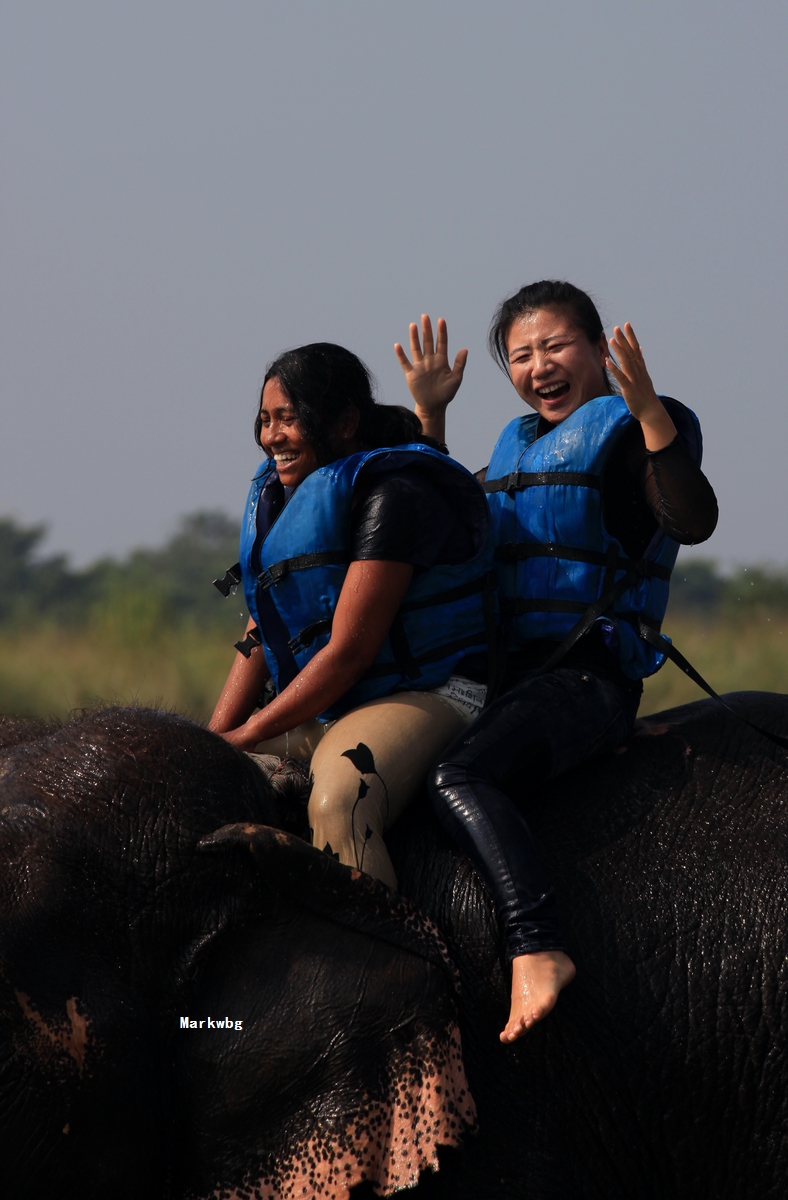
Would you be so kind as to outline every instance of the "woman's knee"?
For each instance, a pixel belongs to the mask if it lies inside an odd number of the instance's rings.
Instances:
[[[480,749],[475,740],[468,742],[464,737],[458,739],[444,751],[430,772],[428,779],[428,790],[433,802],[447,796],[456,788],[473,787],[486,784],[495,787],[498,783],[498,768],[504,756],[496,746],[486,746]]]
[[[355,797],[342,791],[331,789],[323,790],[314,785],[308,804],[308,815],[311,828],[318,826],[323,827],[340,823],[345,823],[350,819]]]
[[[432,808],[441,825],[450,832],[456,833],[458,824],[467,818],[467,810],[470,798],[477,804],[479,795],[484,791],[483,785],[490,782],[485,773],[476,771],[474,762],[451,759],[437,763],[428,778],[428,794]]]
[[[444,804],[448,793],[453,789],[468,785],[472,774],[469,770],[469,764],[451,760],[446,760],[438,763],[429,774],[428,781],[428,791],[433,804]]]

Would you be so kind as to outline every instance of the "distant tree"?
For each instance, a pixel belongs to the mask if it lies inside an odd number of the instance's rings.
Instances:
[[[213,579],[224,574],[238,559],[239,522],[231,520],[222,512],[208,511],[186,515],[173,536],[161,549],[145,549],[133,552],[124,568],[130,582],[164,589],[175,622],[214,626],[218,623],[237,626],[241,609],[245,611],[243,594],[225,600],[212,585]]]
[[[749,618],[758,610],[788,612],[788,572],[769,566],[742,567],[729,579],[725,581],[724,610],[726,616],[740,615]]]
[[[0,519],[0,625],[33,625],[41,620],[64,625],[100,627],[132,642],[179,625],[225,629],[231,643],[237,637],[246,617],[243,594],[225,600],[210,584],[237,560],[239,524],[220,512],[193,513],[183,518],[173,537],[162,548],[133,550],[124,560],[102,559],[82,571],[72,571],[64,555],[41,559],[37,556],[47,528],[42,525],[24,527],[11,518]]]
[[[788,612],[788,572],[772,566],[739,567],[732,576],[721,576],[714,560],[691,559],[685,562],[680,559],[672,575],[668,616],[672,614],[703,615],[709,618],[740,616],[750,618],[759,610]]]
[[[243,592],[225,599],[210,584],[237,560],[239,523],[220,511],[199,511],[183,517],[171,538],[162,547],[134,549],[124,560],[102,559],[82,571],[72,571],[65,556],[40,557],[40,547],[47,531],[44,525],[23,526],[11,518],[0,518],[0,626],[32,626],[41,621],[65,626],[90,627],[130,644],[163,637],[169,629],[189,627],[198,638],[202,630],[225,631],[230,644],[239,636],[247,617]],[[750,616],[761,610],[788,611],[788,572],[770,566],[741,568],[731,577],[722,577],[714,560],[679,560],[672,577],[668,622],[671,615],[715,617]]]
[[[671,579],[670,596],[668,615],[679,613],[703,613],[709,616],[717,616],[721,607],[725,591],[725,581],[718,573],[715,560],[691,559],[684,561],[680,559],[675,568]]]
[[[38,560],[35,555],[46,534],[46,525],[24,527],[11,518],[1,518],[0,523],[0,624],[18,623],[27,624],[46,618],[63,619],[66,613],[89,600],[92,581],[87,574],[70,572],[65,556],[60,555]]]

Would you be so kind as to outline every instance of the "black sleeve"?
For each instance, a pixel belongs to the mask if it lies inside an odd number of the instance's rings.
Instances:
[[[395,474],[374,477],[355,505],[352,515],[352,542],[351,555],[354,560],[385,560],[411,563],[418,568],[428,568],[438,564],[460,563],[473,556],[474,548],[470,534],[436,486],[415,468],[407,468]]]
[[[717,524],[718,508],[715,494],[704,474],[691,457],[681,437],[677,436],[669,445],[658,451],[646,453],[642,473],[643,484],[646,502],[660,527],[680,544],[691,545],[703,542],[711,536]]]
[[[605,525],[611,534],[620,540],[628,555],[638,558],[645,550],[658,527],[681,544],[690,545],[706,540],[715,529],[717,518],[717,503],[713,490],[679,434],[667,447],[655,452],[646,451],[641,425],[633,424],[624,433],[612,451],[603,475],[603,505]]]

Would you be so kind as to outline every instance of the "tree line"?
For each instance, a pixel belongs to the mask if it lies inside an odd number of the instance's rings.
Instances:
[[[42,622],[67,629],[97,625],[131,637],[143,637],[149,632],[185,626],[237,635],[245,608],[242,594],[225,601],[210,582],[237,560],[239,523],[220,511],[203,511],[185,516],[169,541],[163,547],[135,549],[123,559],[104,558],[84,569],[72,569],[65,555],[41,556],[41,545],[47,532],[44,525],[25,526],[10,518],[0,518],[0,627],[30,627]],[[741,567],[730,575],[723,575],[714,561],[681,557],[673,574],[669,614],[719,619],[755,616],[759,610],[788,611],[788,570],[767,566]]]
[[[47,531],[45,525],[25,526],[10,518],[0,519],[0,627],[28,627],[41,623],[80,630],[92,626],[137,638],[161,629],[189,626],[201,631],[225,628],[235,639],[245,607],[242,595],[226,600],[210,584],[237,560],[239,524],[221,512],[195,512],[182,519],[175,533],[163,547],[135,549],[123,559],[103,558],[84,569],[72,569],[65,555],[42,556],[40,550]]]

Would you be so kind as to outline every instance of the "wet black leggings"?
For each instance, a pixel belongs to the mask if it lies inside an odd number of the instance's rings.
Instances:
[[[592,756],[611,750],[625,740],[633,726],[639,700],[637,694],[581,670],[560,667],[546,674],[526,677],[501,696],[445,751],[430,778],[430,794],[437,816],[448,833],[473,862],[493,898],[504,933],[509,958],[540,950],[566,949],[559,927],[551,883],[517,800],[530,798],[534,788]]]

